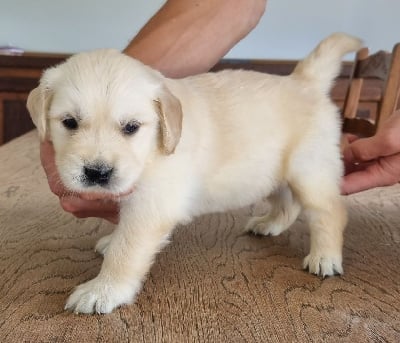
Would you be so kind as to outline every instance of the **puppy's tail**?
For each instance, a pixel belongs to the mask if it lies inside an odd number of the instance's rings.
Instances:
[[[338,75],[341,69],[341,60],[345,54],[359,50],[362,46],[362,41],[355,37],[342,33],[334,33],[325,39],[303,60],[298,63],[292,74],[292,75],[307,79],[316,84],[317,87],[326,93],[330,90],[333,81]]]

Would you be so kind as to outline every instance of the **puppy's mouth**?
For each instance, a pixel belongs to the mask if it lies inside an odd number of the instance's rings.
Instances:
[[[123,198],[130,195],[134,190],[134,185],[127,188],[118,186],[117,177],[102,175],[94,180],[85,174],[80,174],[76,179],[79,185],[79,192],[84,199],[91,200],[95,200],[105,198],[109,199],[112,198],[118,199]]]

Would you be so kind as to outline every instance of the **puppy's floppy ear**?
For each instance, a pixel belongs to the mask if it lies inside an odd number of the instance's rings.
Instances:
[[[46,125],[47,127],[46,118],[46,96],[42,86],[38,86],[38,87],[32,90],[29,95],[27,101],[27,107],[30,114],[33,122],[38,130],[40,140],[44,140],[46,136]]]
[[[40,140],[46,139],[47,131],[47,116],[51,99],[53,93],[50,86],[54,80],[58,77],[59,71],[57,67],[53,67],[46,70],[41,78],[39,86],[32,90],[29,95],[27,101],[27,108],[29,112],[33,122],[38,130]]]
[[[181,136],[182,124],[182,118],[183,116],[181,104],[177,97],[174,96],[166,86],[162,86],[160,90],[158,98],[155,101],[157,111],[159,115],[159,119],[161,134],[161,144],[164,154],[172,154],[175,150]]]

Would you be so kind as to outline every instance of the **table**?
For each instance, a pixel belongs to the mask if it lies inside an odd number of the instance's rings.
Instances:
[[[98,239],[112,230],[112,225],[97,219],[77,219],[60,208],[57,197],[50,192],[39,161],[37,132],[31,132],[0,147],[0,342],[309,342],[336,342],[341,341],[364,342],[400,342],[400,185],[376,189],[350,196],[346,200],[349,210],[349,223],[345,233],[344,256],[345,275],[323,279],[309,274],[300,268],[309,245],[309,235],[304,222],[300,219],[287,232],[277,237],[260,237],[243,234],[242,229],[248,214],[264,211],[263,203],[235,211],[199,217],[191,223],[177,228],[170,243],[158,256],[135,304],[122,307],[108,315],[76,315],[63,310],[64,304],[73,287],[97,275],[102,259],[92,249]]]

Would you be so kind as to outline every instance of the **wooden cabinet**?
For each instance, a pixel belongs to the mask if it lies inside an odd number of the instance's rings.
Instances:
[[[52,54],[45,54],[30,53],[19,56],[0,55],[0,145],[31,130],[34,126],[26,108],[26,102],[29,92],[36,87],[43,70],[64,60],[68,55]]]
[[[49,67],[60,63],[66,59],[69,55],[54,54],[27,53],[19,56],[8,56],[0,55],[0,145],[32,129],[33,124],[26,108],[26,100],[30,91],[37,86],[38,82],[43,70]],[[294,67],[297,61],[251,60],[235,60],[230,59],[223,60],[214,67],[213,71],[230,68],[233,69],[249,69],[269,73],[283,75],[290,74]],[[371,81],[371,83],[366,83],[365,88],[362,92],[360,109],[364,116],[374,117],[379,99],[381,95],[380,85]],[[351,68],[351,63],[344,63],[341,74],[332,90],[331,96],[340,107],[343,103],[348,85]]]
[[[27,92],[20,93],[0,92],[0,129],[1,127],[0,136],[0,142],[7,142],[13,138],[21,135],[26,132],[30,130],[34,127],[32,122],[31,122],[25,105],[27,97]]]

